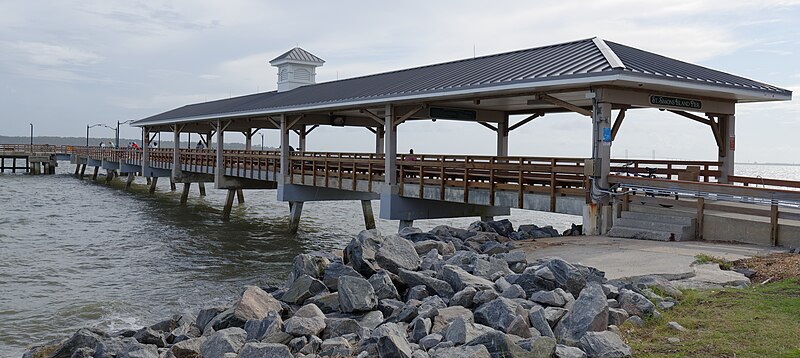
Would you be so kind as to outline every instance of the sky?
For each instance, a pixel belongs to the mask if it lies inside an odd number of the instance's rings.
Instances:
[[[278,76],[268,61],[297,45],[327,61],[316,71],[320,82],[600,36],[605,39],[793,90],[797,99],[800,88],[800,0],[721,1],[701,0],[642,1],[638,0],[575,1],[316,1],[197,0],[157,1],[32,1],[0,0],[0,135],[27,136],[32,122],[37,136],[85,136],[86,124],[103,123],[114,127],[117,121],[140,119],[187,104],[274,90]],[[613,157],[716,160],[716,146],[709,127],[665,112],[649,109],[629,111],[611,150]],[[800,100],[737,105],[736,161],[800,163]],[[510,156],[590,156],[590,119],[574,113],[542,117],[510,133]],[[495,133],[475,123],[418,121],[401,125],[398,130],[398,151],[414,148],[416,153],[495,154]],[[308,151],[373,151],[374,135],[362,128],[319,128],[308,136]],[[275,130],[264,132],[265,146],[278,146],[279,136]],[[140,129],[122,125],[122,138],[140,138]],[[112,136],[114,132],[104,127],[93,128],[92,136]],[[226,135],[226,140],[244,141],[240,135]]]

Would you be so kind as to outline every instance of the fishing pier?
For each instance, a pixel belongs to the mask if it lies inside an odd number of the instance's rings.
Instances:
[[[223,217],[227,219],[234,200],[244,201],[242,189],[276,189],[277,200],[289,203],[291,230],[297,230],[304,203],[332,200],[361,200],[366,228],[375,227],[370,200],[380,200],[380,218],[398,220],[401,228],[423,219],[472,216],[485,219],[509,214],[511,208],[582,215],[584,233],[661,240],[728,240],[800,247],[800,182],[735,176],[736,104],[743,103],[791,100],[791,91],[598,38],[577,41],[324,83],[315,83],[315,70],[325,62],[303,49],[295,48],[269,62],[278,69],[278,90],[233,98],[187,105],[131,123],[142,129],[142,149],[124,149],[75,147],[71,153],[77,176],[83,177],[87,166],[94,167],[94,179],[100,168],[126,177],[129,186],[137,175],[147,177],[153,191],[159,177],[184,186],[181,201],[185,204],[191,184],[201,185],[201,196],[207,183],[228,192]],[[612,142],[637,111],[648,109],[671,112],[676,120],[691,120],[708,126],[708,139],[717,145],[716,161],[619,160],[611,157]],[[593,149],[590,158],[531,157],[508,155],[508,138],[519,127],[553,113],[574,113],[592,124],[592,140],[575,143]],[[446,120],[466,122],[485,127],[496,142],[496,152],[486,156],[397,153],[398,127],[408,122]],[[311,152],[306,149],[313,131],[320,126],[357,127],[375,138],[374,153]],[[279,151],[253,151],[252,138],[258,131],[278,130],[281,138]],[[242,133],[246,139],[246,151],[225,148],[225,133]],[[178,148],[182,134],[198,134],[205,149]],[[174,148],[150,148],[158,133],[173,133]]]

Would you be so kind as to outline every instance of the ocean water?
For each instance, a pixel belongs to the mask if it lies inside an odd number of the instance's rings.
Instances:
[[[80,327],[92,326],[111,330],[149,325],[176,313],[195,313],[204,306],[229,303],[245,284],[278,284],[284,282],[295,255],[312,250],[341,249],[364,227],[360,203],[354,201],[305,203],[298,235],[286,235],[288,208],[286,203],[275,201],[275,190],[245,190],[245,204],[234,205],[230,222],[220,221],[225,192],[209,188],[207,197],[200,197],[195,185],[185,208],[179,205],[180,190],[171,193],[168,181],[161,180],[156,195],[150,195],[142,178],[138,178],[131,190],[125,192],[123,180],[117,179],[110,185],[73,178],[74,166],[62,161],[55,176],[0,175],[0,357],[19,357],[27,346],[70,335]],[[516,225],[525,224],[552,225],[561,231],[580,217],[513,209],[509,219]],[[443,224],[465,228],[478,218],[419,220],[414,225],[424,230]],[[377,227],[385,233],[396,232],[398,222],[377,219]],[[373,209],[377,216],[379,208],[375,201]]]

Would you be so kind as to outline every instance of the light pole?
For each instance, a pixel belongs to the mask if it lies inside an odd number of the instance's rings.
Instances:
[[[99,123],[97,124],[91,125],[87,125],[86,145],[88,148],[89,144],[89,133],[90,128],[101,126],[114,130],[114,128],[105,124]]]
[[[120,146],[119,140],[120,138],[119,132],[120,128],[120,125],[123,124],[131,123],[135,120],[132,119],[130,120],[121,121],[117,120],[117,124],[115,132],[116,140],[116,147],[119,148]]]
[[[263,133],[259,133],[261,137],[261,151],[264,151],[264,137]]]
[[[30,125],[30,141],[31,151],[33,151],[33,143],[34,131],[34,127],[33,123],[29,123]]]

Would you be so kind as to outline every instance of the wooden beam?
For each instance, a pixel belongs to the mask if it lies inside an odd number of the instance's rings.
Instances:
[[[626,113],[626,109],[624,108],[619,110],[617,117],[614,122],[612,128],[611,134],[611,138],[612,142],[613,142],[625,117]]]
[[[273,119],[273,118],[268,116],[267,119],[267,120],[277,128],[280,128],[280,126],[278,122]]]
[[[315,129],[319,127],[320,126],[316,124],[310,127],[310,128],[306,130],[305,134],[307,135],[309,134]]]
[[[577,113],[590,117],[592,116],[592,112],[590,111],[570,103],[546,94],[542,94],[537,97],[542,100]]]
[[[359,113],[363,113],[368,115],[367,116],[375,121],[382,126],[385,125],[384,119],[378,116],[372,112],[366,109],[361,109],[360,108]]]
[[[509,133],[510,132],[522,126],[539,117],[543,117],[545,113],[538,112],[531,115],[519,122],[508,128]]]
[[[678,110],[669,110],[667,111],[684,117],[698,122],[703,124],[710,125],[710,123],[708,122],[713,122],[713,120],[707,119],[687,112]]]
[[[494,126],[485,122],[477,122],[487,128],[496,132],[497,131],[497,127]]]
[[[412,116],[421,110],[426,106],[422,105],[416,108],[411,110],[402,116],[397,119],[394,124],[396,126],[403,123],[404,122]]]
[[[306,115],[302,114],[298,116],[298,117],[288,124],[287,129],[290,129],[302,119]]]
[[[373,127],[364,127],[368,130],[374,134],[377,134],[377,130],[372,128]]]
[[[709,124],[711,128],[715,140],[718,147],[719,157],[725,157],[726,153],[724,146],[722,135],[722,131],[720,130],[720,126],[719,122],[714,120],[713,116],[709,116]]]

